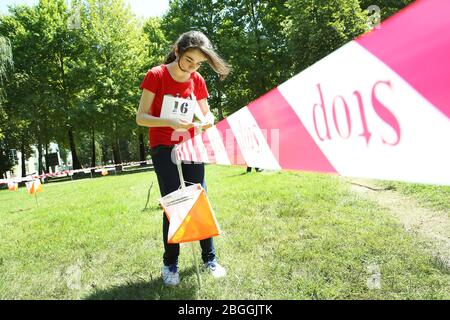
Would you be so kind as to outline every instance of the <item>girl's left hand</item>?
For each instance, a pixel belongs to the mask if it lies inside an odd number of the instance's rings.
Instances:
[[[212,127],[214,125],[212,123],[208,123],[202,126],[200,127],[205,130]]]
[[[195,135],[200,134],[198,133],[202,133],[202,131],[208,129],[212,127],[214,125],[211,123],[205,123],[207,124],[200,125],[196,125],[195,128]]]

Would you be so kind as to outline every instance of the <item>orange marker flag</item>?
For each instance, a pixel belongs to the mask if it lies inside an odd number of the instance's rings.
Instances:
[[[200,184],[195,184],[173,192],[160,199],[161,204],[169,221],[168,243],[180,243],[206,239],[220,234],[220,229],[211,206],[204,190]]]
[[[42,187],[41,182],[38,178],[38,180],[31,181],[26,183],[27,192],[30,194],[34,194],[42,191]]]
[[[16,182],[8,182],[8,190],[11,191],[17,191],[18,189],[18,183]]]

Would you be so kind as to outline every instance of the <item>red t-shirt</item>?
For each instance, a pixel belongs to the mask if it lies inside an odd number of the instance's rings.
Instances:
[[[191,94],[193,93],[198,101],[209,97],[204,78],[197,72],[192,73],[188,82],[178,82],[173,79],[168,70],[166,65],[162,64],[149,70],[146,75],[140,86],[141,89],[146,89],[154,93],[155,95],[153,102],[149,110],[149,114],[156,117],[160,116],[164,95],[178,96],[185,99],[190,98]],[[149,133],[150,147],[154,147],[160,145],[173,145],[182,142],[183,137],[179,135],[179,139],[172,140],[172,134],[175,130],[170,127],[149,127]],[[190,137],[193,137],[194,133],[194,127],[189,130]]]

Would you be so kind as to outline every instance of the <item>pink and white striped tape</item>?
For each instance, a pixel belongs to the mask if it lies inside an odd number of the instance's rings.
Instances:
[[[25,177],[15,177],[7,179],[0,179],[0,185],[14,182],[15,183],[33,181],[36,179],[44,179],[50,177],[62,177],[71,176],[75,173],[83,172],[86,173],[90,173],[92,169],[98,172],[105,170],[113,170],[119,166],[133,166],[143,164],[153,164],[149,159],[144,161],[140,161],[130,162],[118,164],[114,164],[103,166],[92,167],[73,170],[66,170],[58,172],[52,173],[43,173],[40,175],[32,174]]]
[[[296,170],[332,173],[347,176],[450,185],[450,149],[448,140],[450,136],[450,20],[450,0],[428,0],[416,2],[382,24],[380,29],[374,30],[345,45],[307,69],[194,138],[179,145],[177,155],[182,160],[229,165],[243,165],[262,168]]]

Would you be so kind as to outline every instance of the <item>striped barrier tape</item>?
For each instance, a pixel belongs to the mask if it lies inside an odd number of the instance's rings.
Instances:
[[[180,160],[231,165],[239,165],[278,170],[283,169],[331,173],[345,176],[450,185],[450,149],[448,139],[450,135],[450,28],[450,0],[428,0],[416,2],[382,23],[380,27],[348,43],[310,67],[199,135],[180,144],[176,151]]]
[[[151,161],[146,160],[146,161],[131,162],[119,164],[110,165],[106,166],[101,166],[85,168],[74,170],[66,170],[58,172],[52,173],[44,173],[40,175],[29,175],[25,177],[12,178],[6,179],[0,179],[0,185],[4,184],[13,183],[27,182],[32,181],[36,179],[44,179],[49,177],[53,178],[58,177],[62,177],[71,176],[75,173],[81,173],[79,172],[90,173],[92,169],[98,172],[105,170],[113,170],[119,166],[128,166],[139,165],[144,163],[147,164],[151,164]]]

